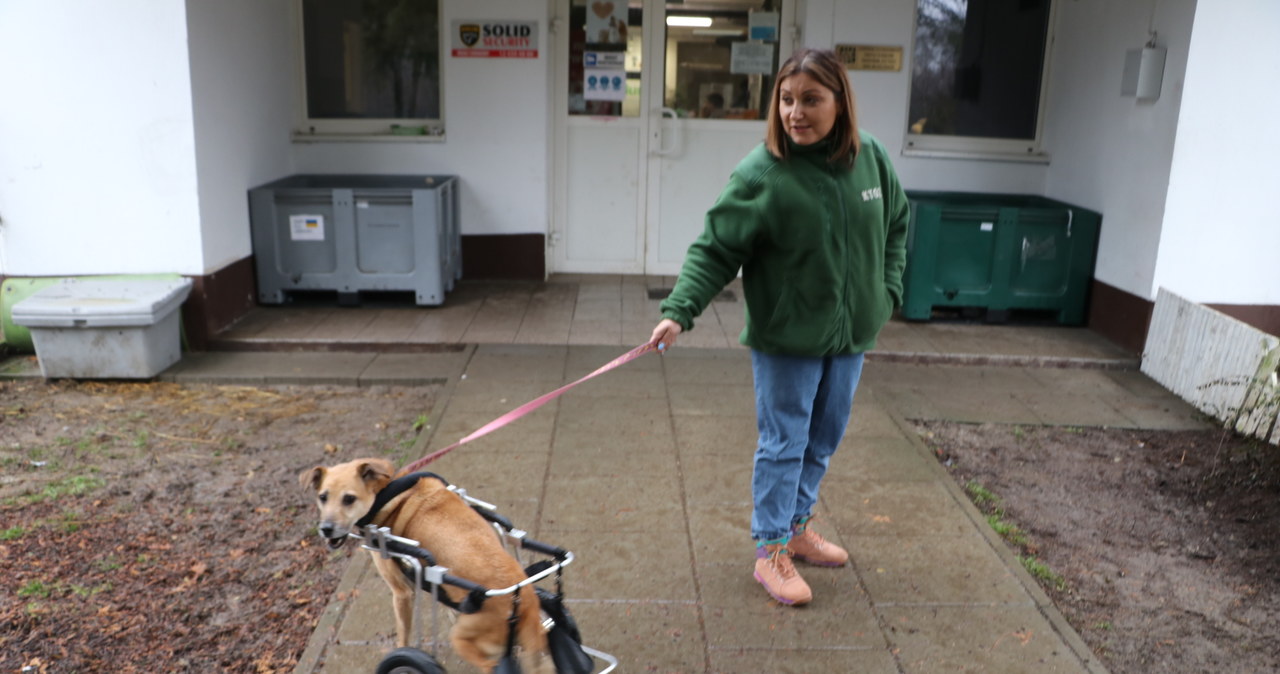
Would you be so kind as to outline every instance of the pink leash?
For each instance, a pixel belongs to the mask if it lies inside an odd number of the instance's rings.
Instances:
[[[634,348],[587,375],[573,382],[528,402],[497,418],[453,444],[426,455],[401,469],[397,474],[406,474],[411,473],[434,461],[464,444],[481,437],[510,423],[535,410],[581,383],[621,366],[649,352],[658,350],[654,344],[647,343]]]

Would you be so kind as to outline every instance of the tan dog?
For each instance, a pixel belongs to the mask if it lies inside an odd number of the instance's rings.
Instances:
[[[506,552],[491,525],[438,479],[424,478],[391,500],[373,517],[372,523],[389,528],[392,534],[418,541],[449,573],[491,589],[506,589],[527,577],[514,558]],[[326,539],[330,548],[340,547],[359,520],[369,512],[377,494],[393,479],[394,466],[384,459],[368,458],[328,467],[317,466],[299,474],[300,483],[315,490],[320,513],[319,534]],[[460,614],[449,636],[456,654],[488,674],[506,653],[507,625],[512,603],[509,595],[487,599],[478,613]],[[521,587],[517,642],[521,648],[521,666],[524,672],[552,674],[554,669],[540,615],[538,600],[532,586]],[[399,647],[408,647],[413,588],[397,561],[372,553],[377,570],[392,591]],[[455,602],[461,602],[467,593],[446,584],[445,590]]]

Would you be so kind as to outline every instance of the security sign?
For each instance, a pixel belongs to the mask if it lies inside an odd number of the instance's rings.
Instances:
[[[459,26],[458,33],[462,43],[465,47],[473,47],[479,41],[481,29],[480,24],[463,24]]]
[[[453,24],[452,39],[452,56],[464,58],[538,58],[538,23],[534,21],[496,21],[455,20]]]

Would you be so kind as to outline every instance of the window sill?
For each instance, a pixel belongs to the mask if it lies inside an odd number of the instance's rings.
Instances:
[[[291,136],[292,143],[314,143],[337,142],[345,143],[360,142],[383,143],[445,143],[445,138],[444,134],[434,135],[389,134],[325,133],[305,133],[294,131]]]
[[[986,161],[992,161],[1043,164],[1050,164],[1050,156],[1046,153],[1029,153],[1023,154],[1011,153],[931,149],[913,147],[902,149],[902,155],[908,157]]]

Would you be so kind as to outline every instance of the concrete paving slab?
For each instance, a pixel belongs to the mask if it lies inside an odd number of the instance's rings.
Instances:
[[[1112,372],[1100,370],[1057,368],[1025,368],[1024,373],[1047,390],[1058,393],[1074,395],[1086,395],[1101,396],[1126,395],[1130,393],[1116,381]]]
[[[565,570],[566,594],[576,600],[669,602],[695,602],[697,596],[690,550],[683,534],[671,535],[673,528],[662,531],[662,536],[614,531],[569,530],[545,527],[538,539],[560,546],[574,553],[576,560]]]
[[[987,607],[960,606],[885,607],[880,612],[889,628],[888,635],[903,671],[909,674],[979,672],[995,674],[1064,673],[1086,672],[1091,670],[1063,642],[1061,637],[1034,606],[1003,605]]]
[[[699,565],[734,565],[749,572],[754,560],[754,544],[749,534],[751,503],[749,493],[745,499],[731,502],[690,502],[688,522],[695,562]]]
[[[479,414],[490,414],[495,418],[547,393],[547,385],[542,382],[505,382],[489,378],[468,379],[455,381],[455,386],[449,398],[449,410],[456,412],[469,412]],[[544,409],[554,412],[560,400],[553,400],[545,404]]]
[[[696,358],[681,351],[694,351],[691,349],[683,350],[677,347],[668,354],[661,356],[667,381],[673,384],[735,384],[751,386],[753,382],[750,358],[725,355],[720,352],[720,357]]]
[[[899,670],[892,655],[884,648],[849,648],[783,649],[739,648],[711,648],[709,671],[716,674],[739,674],[743,672],[767,672],[779,674],[810,674],[814,672],[856,672],[860,674],[898,674]]]
[[[565,459],[580,462],[586,468],[597,466],[607,470],[609,464],[630,455],[655,455],[665,462],[669,471],[674,465],[675,450],[672,432],[668,424],[655,422],[651,427],[632,433],[613,432],[603,436],[591,428],[559,428],[552,443],[554,452]]]
[[[957,504],[952,494],[939,482],[887,482],[863,479],[824,483],[821,496],[831,510],[830,521],[847,540],[861,536],[897,536],[962,535],[974,532],[974,524]]]
[[[868,388],[860,388],[855,397],[848,426],[844,437],[870,438],[891,437],[899,437],[901,430],[883,405],[877,400],[873,391]]]
[[[858,536],[851,543],[850,554],[861,573],[868,593],[875,605],[934,604],[1020,605],[1034,605],[1021,584],[994,552],[984,537],[976,533],[957,535],[911,536]]]
[[[496,449],[501,448],[519,449],[525,447],[548,447],[554,430],[557,411],[553,402],[469,443],[467,447]],[[437,418],[430,420],[434,430],[428,447],[438,449],[469,435],[497,418],[499,414],[458,410],[451,410],[446,404]]]
[[[687,501],[693,507],[706,503],[750,501],[753,449],[746,447],[739,457],[720,454],[694,454],[682,452],[680,456],[680,464]]]
[[[706,415],[729,416],[755,415],[755,400],[753,387],[748,385],[727,384],[671,383],[668,386],[672,414],[676,416],[689,416]]]
[[[634,476],[614,477],[584,477],[553,475],[548,476],[540,530],[583,530],[600,532],[653,533],[667,534],[684,529],[684,515],[679,484],[665,476],[653,478],[641,484]]]
[[[690,601],[659,602],[639,601],[615,602],[580,601],[572,597],[568,604],[582,631],[584,645],[615,655],[619,660],[619,674],[631,672],[698,673],[706,671],[706,649],[697,606]]]
[[[771,598],[754,578],[751,559],[743,563],[728,565],[699,564],[697,570],[705,616],[709,646],[716,648],[743,647],[778,649],[817,649],[827,647],[864,648],[883,648],[885,641],[870,603],[861,589],[857,575],[849,568],[823,568],[797,564],[797,569],[813,589],[814,597],[810,604],[800,607],[783,606]]]
[[[1132,427],[1154,430],[1203,430],[1213,428],[1222,428],[1220,424],[1207,417],[1193,406],[1179,399],[1165,396],[1158,398],[1116,397],[1108,397],[1103,400],[1115,408],[1125,417],[1132,422]]]
[[[577,426],[596,419],[605,419],[609,421],[640,421],[651,424],[659,422],[666,423],[671,413],[669,405],[665,397],[644,397],[597,395],[591,391],[574,389],[561,396],[562,406],[556,423],[562,425]]]
[[[872,480],[888,482],[925,482],[939,479],[939,472],[926,461],[922,461],[914,444],[905,437],[848,435],[832,459],[827,476],[839,480]]]
[[[719,416],[715,417],[677,416],[672,417],[671,421],[675,434],[675,440],[682,455],[720,454],[736,457],[750,457],[756,449],[758,439],[755,415],[746,416]]]
[[[632,370],[623,365],[621,369],[617,369],[583,382],[564,395],[575,395],[581,397],[621,397],[665,399],[666,395],[665,381],[660,370]],[[594,369],[579,373],[571,372],[566,376],[566,382],[574,382],[593,371]]]
[[[616,442],[601,441],[597,438],[574,439],[557,436],[553,443],[550,468],[551,474],[567,477],[626,477],[634,480],[662,479],[674,479],[677,467],[677,456],[670,444],[641,438],[642,444],[629,442],[637,438],[625,436],[618,438]]]
[[[923,391],[923,395],[930,401],[934,415],[925,418],[974,423],[985,422],[1015,424],[1040,424],[1040,417],[1025,403],[1017,397],[1027,392],[1017,393],[996,389],[988,389],[974,386],[961,389],[949,390],[936,389]]]
[[[1057,426],[1136,427],[1133,422],[1104,400],[1093,396],[1046,391],[1037,393],[1019,394],[1019,399],[1032,410],[1043,424]]]
[[[360,374],[358,382],[362,385],[387,384],[408,385],[440,384],[456,380],[461,374],[470,355],[469,350],[447,353],[378,353]]]

